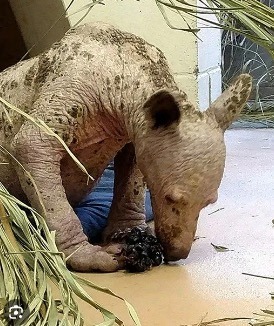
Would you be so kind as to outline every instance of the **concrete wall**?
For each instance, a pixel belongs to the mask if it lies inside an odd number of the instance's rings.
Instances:
[[[112,24],[119,28],[143,37],[144,39],[160,48],[165,54],[175,75],[175,77],[181,88],[188,93],[190,99],[196,104],[198,93],[196,75],[198,59],[197,54],[197,39],[191,33],[173,30],[168,27],[156,5],[154,0],[138,1],[134,0],[120,1],[113,1],[106,0],[104,5],[97,5],[93,8],[85,19],[80,24],[90,21],[104,21]],[[76,24],[78,20],[82,17],[85,11],[74,14],[72,14],[89,3],[89,0],[77,0],[68,11],[69,16],[69,20],[72,26]],[[169,12],[169,16],[173,23],[179,26],[186,27],[183,22],[182,18]],[[63,0],[65,6],[69,6],[70,0]],[[196,21],[189,23],[195,27]],[[197,0],[191,0],[195,5]]]
[[[18,23],[27,49],[32,48],[29,55],[33,56],[45,50],[53,43],[61,38],[70,27],[68,19],[64,15],[64,8],[62,2],[58,0],[8,0]],[[36,43],[35,47],[32,46]]]
[[[208,28],[213,25],[211,25],[202,21],[201,19],[198,19],[197,26],[200,30],[198,34],[199,39],[198,42],[198,96],[199,106],[201,110],[205,109],[221,94],[222,88],[221,60],[221,30],[216,28]],[[203,15],[203,17],[212,21],[216,20],[216,18],[212,13],[207,15]],[[200,0],[197,4],[201,5]]]

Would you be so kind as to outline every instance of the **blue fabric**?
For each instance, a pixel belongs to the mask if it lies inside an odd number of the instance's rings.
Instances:
[[[74,209],[74,210],[81,222],[84,232],[88,238],[91,243],[95,243],[100,242],[102,233],[107,224],[107,219],[112,201],[113,195],[114,176],[114,172],[113,163],[111,163],[104,172],[99,182],[90,194],[85,197]],[[153,219],[153,217],[149,192],[147,190],[145,201],[146,217],[146,221],[149,221]]]

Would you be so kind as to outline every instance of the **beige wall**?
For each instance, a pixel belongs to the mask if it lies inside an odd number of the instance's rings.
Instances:
[[[34,56],[48,48],[52,43],[61,38],[70,27],[69,22],[64,16],[54,25],[50,31],[49,30],[54,23],[60,18],[64,11],[64,8],[61,0],[9,0],[12,9],[22,34],[27,49],[29,49],[35,44],[37,45],[30,51],[30,55]]]
[[[93,8],[85,19],[80,24],[90,21],[104,21],[112,24],[122,29],[140,36],[149,42],[160,48],[165,54],[175,75],[175,77],[182,89],[187,92],[191,100],[196,103],[198,95],[197,88],[197,70],[198,58],[197,39],[191,33],[173,30],[169,28],[156,5],[154,0],[137,1],[133,0],[121,1],[105,0],[105,6],[97,5]],[[88,4],[91,0],[77,0],[68,12],[69,16],[69,20],[72,26],[82,17],[85,11],[75,14],[79,9]],[[182,18],[172,15],[171,19],[174,24],[185,27]],[[65,6],[69,6],[70,0],[63,0]],[[195,26],[197,21],[189,22]],[[190,0],[195,4],[197,0]]]

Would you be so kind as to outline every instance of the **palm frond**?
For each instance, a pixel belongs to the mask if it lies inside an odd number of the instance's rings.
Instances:
[[[234,32],[244,36],[265,48],[274,59],[274,10],[262,2],[257,0],[211,0],[205,1],[201,0],[198,2],[202,5],[194,5],[189,2],[191,1],[177,0],[155,0],[158,6],[162,9],[171,10],[182,13],[203,22],[204,28],[211,27],[215,27]],[[181,29],[178,27],[174,27],[168,21],[170,28]],[[208,18],[212,14],[212,19]],[[213,18],[217,17],[217,21]],[[166,15],[163,16],[166,20]]]
[[[129,302],[107,289],[81,278],[67,269],[64,256],[57,248],[55,242],[55,232],[50,232],[43,217],[34,210],[10,194],[0,181],[0,303],[0,326],[9,324],[5,314],[7,305],[11,302],[22,303],[27,310],[24,320],[24,325],[51,325],[80,326],[84,325],[84,320],[75,298],[77,297],[88,303],[92,307],[100,311],[105,321],[97,326],[123,325],[122,321],[114,314],[95,301],[84,289],[81,285],[85,285],[97,291],[103,292],[118,299],[123,300],[135,325],[141,325],[136,312]],[[9,115],[9,110],[13,110],[22,115],[46,133],[56,138],[72,157],[77,165],[91,178],[84,167],[70,151],[61,138],[40,119],[35,119],[0,97],[0,101],[7,107],[6,114]],[[15,161],[27,173],[24,168],[4,147],[0,146],[0,151]],[[56,300],[52,293],[51,283],[55,284],[62,299]],[[33,183],[39,199],[39,192],[34,181]],[[28,215],[25,210],[29,211]],[[28,174],[33,181],[32,177]]]

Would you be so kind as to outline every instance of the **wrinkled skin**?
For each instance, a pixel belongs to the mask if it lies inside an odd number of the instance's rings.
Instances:
[[[249,96],[251,87],[251,77],[242,74],[212,105],[207,111],[201,113],[188,102],[186,94],[178,89],[161,51],[132,34],[122,32],[107,24],[93,23],[69,31],[61,41],[55,44],[46,52],[37,57],[15,65],[0,74],[0,95],[33,117],[41,119],[59,135],[70,149],[84,165],[96,181],[101,175],[110,160],[115,157],[115,176],[114,197],[104,237],[106,242],[115,231],[139,225],[144,226],[144,198],[145,180],[151,192],[156,232],[163,246],[166,260],[175,260],[187,257],[191,247],[201,209],[217,199],[217,192],[223,173],[225,161],[225,149],[223,133],[240,112]],[[77,250],[68,260],[68,265],[76,271],[114,271],[122,267],[113,255],[119,251],[119,245],[96,246],[89,244],[79,221],[72,208],[91,190],[96,182],[87,182],[87,177],[76,165],[58,141],[13,111],[8,109],[9,118],[4,110],[4,105],[0,104],[0,142],[24,167],[32,175],[35,185],[28,177],[22,168],[7,154],[3,154],[1,160],[10,164],[0,166],[0,179],[12,194],[29,203],[44,215],[49,228],[56,231],[56,242],[59,249],[67,256]],[[39,197],[35,189],[39,190]]]

